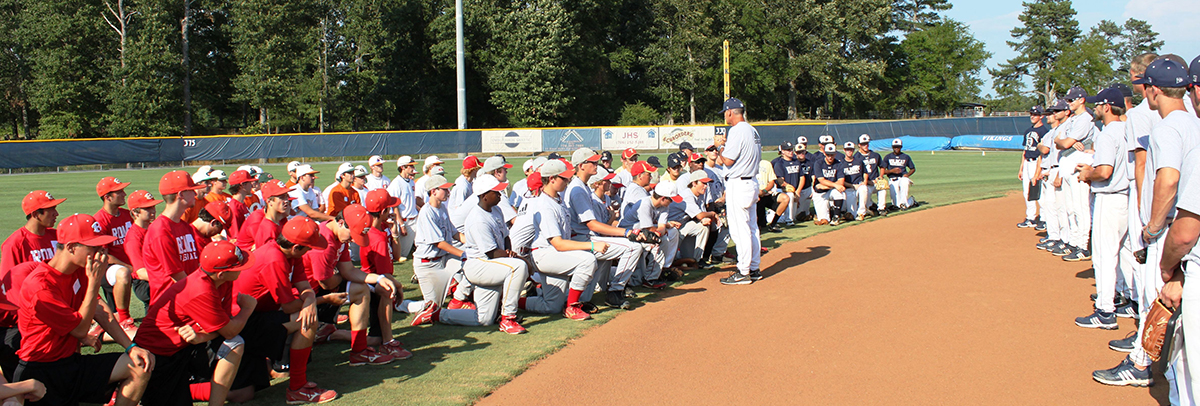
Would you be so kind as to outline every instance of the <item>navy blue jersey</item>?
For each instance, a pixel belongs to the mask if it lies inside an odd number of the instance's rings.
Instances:
[[[898,154],[890,153],[884,157],[884,169],[889,171],[893,169],[899,168],[903,169],[900,173],[887,175],[891,178],[899,177],[907,174],[913,170],[915,170],[915,166],[910,156],[902,152]]]
[[[779,156],[771,161],[776,177],[783,179],[784,182],[794,187],[798,187],[802,172],[801,167],[803,166],[801,162],[795,159],[791,160],[786,160],[783,156]]]
[[[861,155],[854,155],[853,157],[844,163],[844,170],[846,182],[852,185],[864,183],[864,179],[866,168]]]
[[[868,181],[873,181],[879,177],[879,166],[882,161],[882,157],[875,151],[870,151],[865,155],[860,152],[856,152],[856,156],[861,158],[865,167]]]
[[[825,179],[835,183],[840,179],[845,178],[845,163],[836,160],[831,164],[828,163],[823,159],[816,162],[813,167],[814,175],[817,179]]]
[[[1031,160],[1037,159],[1040,155],[1038,148],[1043,136],[1047,134],[1049,126],[1031,127],[1025,131],[1024,150],[1024,159]]]
[[[812,167],[813,160],[809,158],[809,154],[797,154],[798,162],[800,165],[801,177],[804,181],[804,187],[800,190],[811,188],[813,184]],[[800,159],[801,155],[804,158]]]

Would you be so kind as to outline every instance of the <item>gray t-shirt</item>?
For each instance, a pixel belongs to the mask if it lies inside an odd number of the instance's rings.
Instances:
[[[1084,113],[1070,116],[1061,127],[1061,132],[1060,139],[1070,138],[1082,143],[1085,149],[1092,147],[1096,130],[1093,116],[1085,112]],[[1078,152],[1072,147],[1061,150],[1059,159],[1071,156]]]
[[[723,157],[735,161],[726,174],[727,178],[746,178],[755,177],[758,173],[762,150],[760,136],[756,129],[747,122],[743,121],[731,127],[728,131],[727,143],[721,153]]]
[[[625,228],[639,228],[654,227],[667,224],[668,218],[668,207],[657,208],[653,206],[652,197],[648,196],[634,203],[630,210],[622,214],[620,223],[620,227]]]
[[[1127,111],[1126,115],[1127,119],[1125,123],[1125,146],[1127,149],[1127,165],[1126,167],[1128,180],[1135,180],[1135,151],[1139,149],[1144,150],[1148,150],[1150,130],[1162,119],[1157,112],[1150,109],[1147,100],[1143,100],[1141,104]]]
[[[1064,127],[1061,125],[1051,128],[1047,134],[1042,138],[1042,145],[1049,147],[1049,153],[1042,157],[1041,166],[1044,169],[1048,169],[1058,165],[1058,161],[1059,151],[1055,145],[1054,139],[1057,139],[1063,128]]]
[[[632,185],[625,187],[625,192],[622,197],[622,202],[620,206],[620,211],[623,213],[632,211],[631,206],[632,206],[642,199],[649,196],[649,193],[642,187],[633,183]]]
[[[389,194],[399,200],[399,206],[395,209],[399,211],[401,217],[406,219],[415,218],[418,214],[418,210],[415,203],[415,191],[413,182],[401,177],[397,177],[386,189]]]
[[[504,243],[508,230],[505,226],[499,209],[494,207],[491,211],[485,211],[478,205],[474,205],[468,214],[463,234],[463,249],[468,259],[488,259],[486,252],[504,248]]]
[[[1129,181],[1124,175],[1126,171],[1126,155],[1124,122],[1114,121],[1105,126],[1096,137],[1096,141],[1094,145],[1093,167],[1108,165],[1114,169],[1109,179],[1098,181],[1094,181],[1090,184],[1093,193],[1124,193],[1128,191]]]
[[[1200,145],[1200,121],[1193,114],[1183,110],[1172,112],[1155,126],[1152,130],[1149,138],[1150,146],[1146,164],[1146,170],[1141,198],[1141,214],[1143,225],[1149,224],[1153,202],[1153,187],[1157,170],[1164,168],[1172,168],[1176,170],[1181,170],[1185,153]],[[1167,214],[1167,220],[1175,217],[1175,204]]]
[[[1200,148],[1194,148],[1186,154],[1184,160],[1185,164],[1181,173],[1178,192],[1177,209],[1200,215]],[[1200,270],[1200,244],[1196,244],[1188,253],[1184,255],[1183,261],[1190,262],[1190,266]]]
[[[592,231],[585,225],[589,221],[597,220],[597,215],[594,213],[592,204],[591,191],[579,177],[573,177],[566,192],[567,196],[565,202],[570,214],[570,223],[572,233],[576,235],[590,235]]]
[[[440,242],[454,243],[454,236],[457,232],[452,222],[444,204],[440,207],[426,204],[419,212],[415,226],[414,249],[413,254],[415,259],[440,257],[448,254],[436,246]]]
[[[532,221],[536,228],[537,233],[532,245],[533,249],[552,248],[549,240],[555,237],[560,237],[568,240],[571,232],[570,223],[570,215],[566,207],[561,200],[552,197],[544,193],[534,198],[528,199],[527,212],[533,216]]]

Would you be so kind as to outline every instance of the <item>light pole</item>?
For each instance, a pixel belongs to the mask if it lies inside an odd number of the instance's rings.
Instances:
[[[456,0],[455,5],[456,33],[456,65],[457,87],[457,110],[458,126],[459,130],[467,128],[466,108],[465,67],[464,57],[463,12],[462,0]]]

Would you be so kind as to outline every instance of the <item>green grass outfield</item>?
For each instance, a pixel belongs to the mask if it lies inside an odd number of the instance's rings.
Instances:
[[[577,322],[554,316],[525,315],[528,333],[514,336],[498,332],[494,326],[475,328],[445,325],[408,327],[409,318],[398,319],[393,326],[397,338],[416,354],[413,358],[383,366],[350,367],[347,363],[348,342],[317,345],[309,369],[309,379],[340,393],[341,397],[329,405],[468,405],[519,374],[532,363],[552,353],[589,329],[604,323],[624,311],[601,310],[591,321]],[[928,152],[911,153],[918,169],[911,194],[927,208],[999,196],[1020,188],[1015,176],[1020,161],[1019,152],[938,151],[935,155]],[[0,217],[0,230],[5,236],[25,223],[19,203],[28,191],[46,189],[57,198],[69,198],[59,208],[60,220],[73,213],[94,213],[101,205],[93,187],[102,176],[113,176],[132,184],[128,190],[147,189],[157,196],[157,180],[169,169],[155,169],[9,175],[0,175],[0,202],[6,214]],[[857,222],[850,222],[838,227],[814,226],[810,223],[787,228],[783,233],[763,235],[763,246],[769,248],[841,227],[853,226]],[[276,405],[282,403],[286,384],[279,380],[271,387],[258,393],[251,405]],[[404,285],[405,298],[420,297],[416,286],[408,283],[412,270],[411,262],[396,266],[397,279]],[[316,184],[322,187],[330,183],[337,163],[318,163],[313,166],[323,174]],[[660,300],[651,292],[639,290],[639,298],[633,300],[635,309],[646,302]],[[265,165],[264,170],[286,178],[284,165]],[[1011,217],[1016,224],[1023,214],[1015,209],[1012,213],[980,213]],[[705,272],[693,272],[675,287],[705,276]],[[450,161],[446,166],[449,174],[457,174],[461,161]],[[136,318],[143,314],[140,301],[133,300],[132,311]],[[515,181],[523,159],[513,159],[516,170],[509,177]],[[215,167],[231,173],[236,165]],[[386,165],[389,178],[394,174],[394,166]],[[114,345],[108,345],[104,351],[121,351]],[[777,154],[766,151],[763,158],[772,159]],[[636,352],[636,347],[613,351]]]

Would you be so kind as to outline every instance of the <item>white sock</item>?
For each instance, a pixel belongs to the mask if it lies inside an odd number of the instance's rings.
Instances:
[[[421,312],[425,306],[425,301],[415,301],[406,299],[401,301],[399,308],[404,309],[407,313],[414,314]]]

